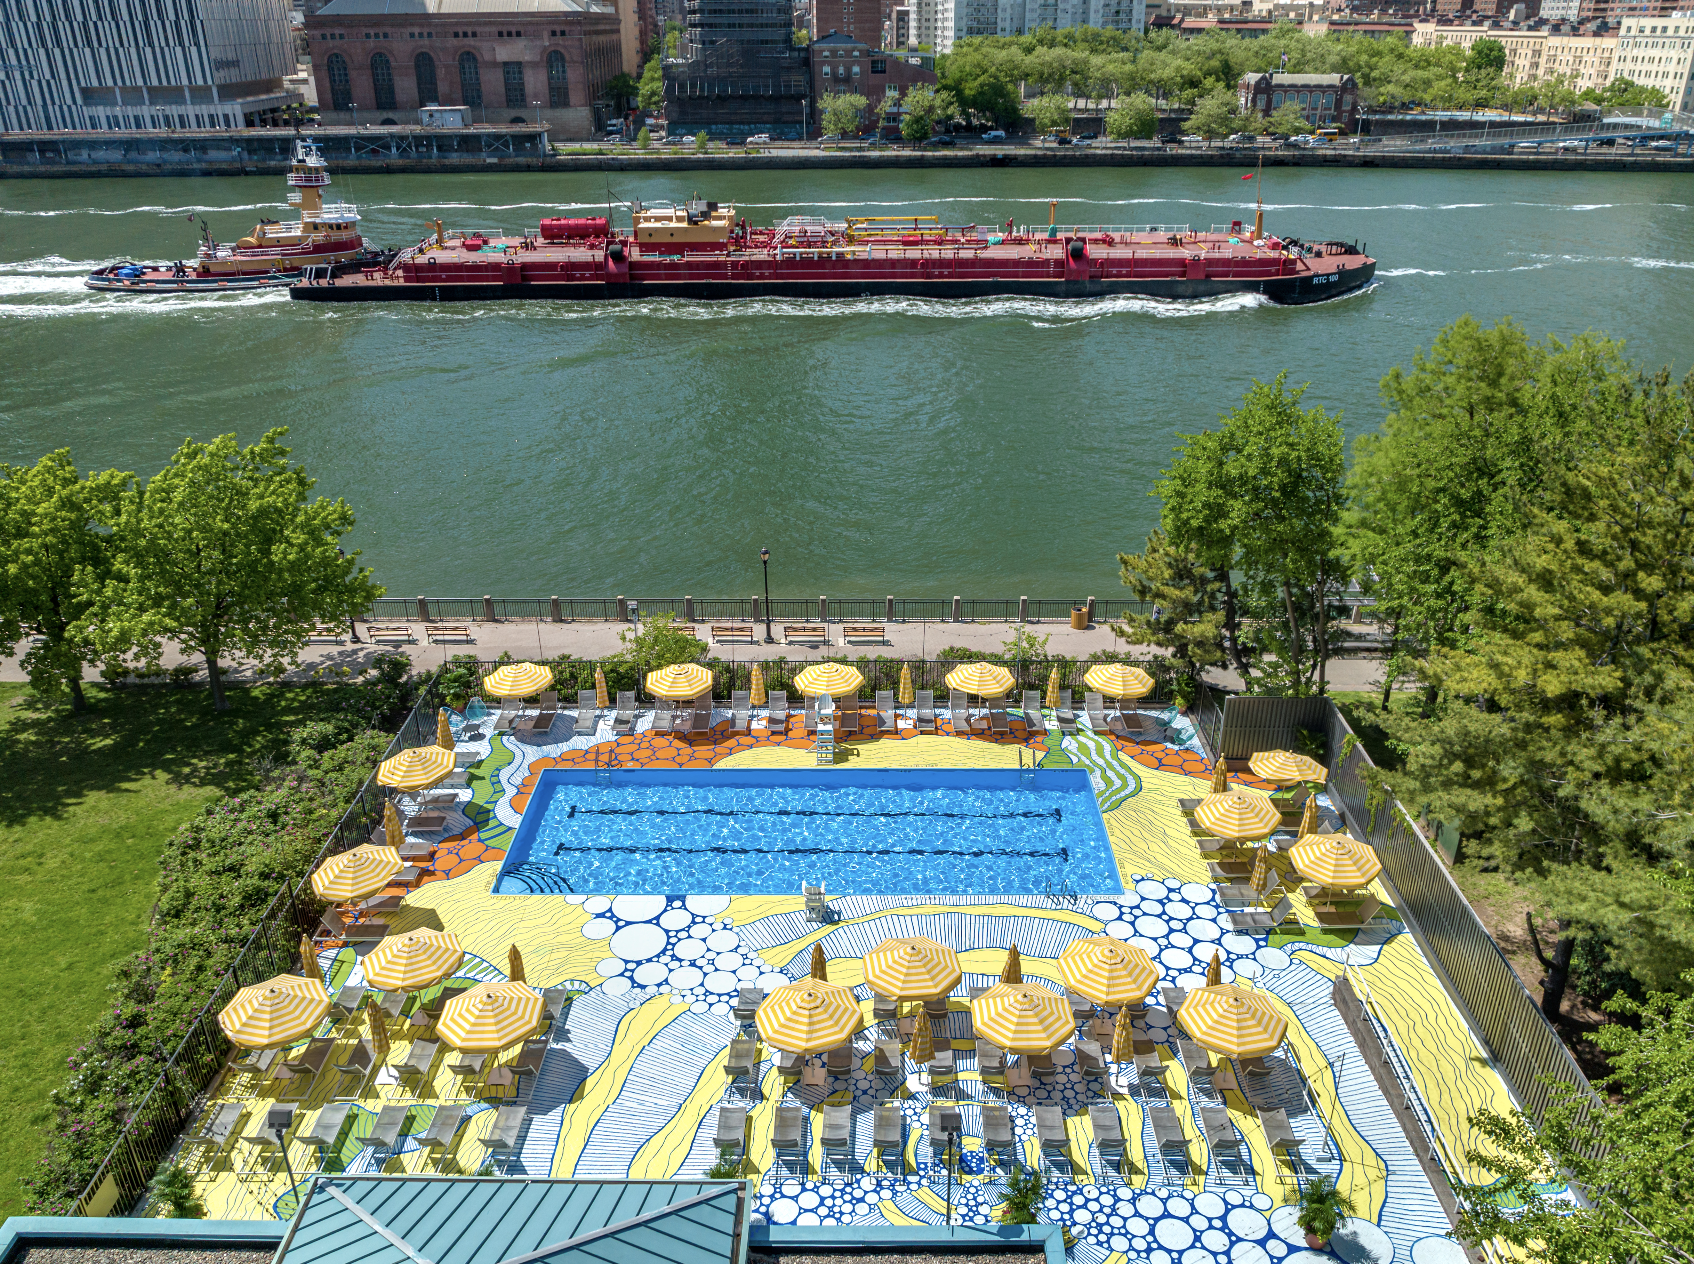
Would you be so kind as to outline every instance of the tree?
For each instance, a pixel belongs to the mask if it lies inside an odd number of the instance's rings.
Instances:
[[[1113,140],[1151,139],[1155,136],[1157,128],[1157,109],[1152,99],[1145,94],[1137,93],[1125,99],[1121,105],[1109,112],[1106,118],[1106,133]]]
[[[651,132],[645,125],[639,129],[635,139],[636,146],[641,149],[645,149],[651,146]]]
[[[1069,131],[1072,117],[1070,98],[1052,92],[1038,97],[1031,105],[1031,117],[1038,132],[1044,134]]]
[[[1119,553],[1122,581],[1144,605],[1151,603],[1152,611],[1147,615],[1127,614],[1112,626],[1115,635],[1133,645],[1153,645],[1169,650],[1175,665],[1185,674],[1196,677],[1206,668],[1224,663],[1222,637],[1224,616],[1221,603],[1222,582],[1205,566],[1194,544],[1179,549],[1157,528],[1150,535],[1141,554]]]
[[[644,113],[653,114],[663,107],[664,92],[662,62],[660,58],[654,56],[646,63],[637,92],[638,105]]]
[[[704,131],[700,131],[695,135],[694,140],[695,148],[697,153],[706,153],[709,149],[710,140],[708,134]]]
[[[1312,126],[1307,120],[1305,112],[1295,103],[1286,103],[1273,111],[1266,121],[1266,128],[1270,132],[1282,135],[1306,134],[1314,130]]]
[[[915,143],[928,139],[939,125],[951,120],[957,114],[957,105],[950,93],[925,84],[921,84],[908,89],[904,100],[905,116],[902,122],[902,135],[907,141]]]
[[[1669,107],[1669,99],[1661,89],[1637,83],[1626,77],[1619,77],[1608,83],[1598,95],[1598,103],[1609,108],[1645,107],[1665,109]]]
[[[1238,99],[1234,91],[1221,87],[1204,97],[1195,107],[1183,130],[1209,139],[1230,134],[1239,127]]]
[[[43,456],[34,467],[0,465],[0,656],[9,656],[24,635],[41,637],[43,643],[27,648],[20,661],[36,693],[47,698],[69,693],[73,712],[87,709],[81,683],[84,664],[95,660],[85,636],[76,630],[91,605],[90,592],[109,578],[113,553],[112,529],[119,520],[124,495],[134,482],[134,475],[111,470],[80,478],[66,448]]]
[[[1299,406],[1305,387],[1286,391],[1286,370],[1271,385],[1255,381],[1238,408],[1223,417],[1221,430],[1184,436],[1177,460],[1155,487],[1163,502],[1161,525],[1172,546],[1192,555],[1197,565],[1210,569],[1221,592],[1225,641],[1232,662],[1250,691],[1274,690],[1293,696],[1325,690],[1332,607],[1350,572],[1341,550],[1345,493],[1343,441],[1339,417]]]
[[[341,500],[306,499],[315,482],[280,443],[287,428],[268,430],[255,445],[240,449],[233,434],[203,444],[187,439],[166,469],[124,496],[115,533],[113,574],[102,585],[89,587],[91,606],[72,634],[91,640],[103,658],[135,653],[156,666],[166,637],[206,661],[215,709],[225,709],[221,662],[227,653],[275,672],[295,663],[317,621],[343,620],[365,609],[384,591],[336,542],[354,527],[354,512]]]
[[[619,639],[623,648],[605,658],[604,662],[632,665],[642,674],[676,664],[695,662],[707,651],[707,644],[678,628],[673,617],[667,613],[646,618],[635,632],[620,632]]]
[[[826,95],[820,113],[820,123],[823,133],[845,136],[855,135],[860,129],[865,113],[869,106],[868,100],[857,92]]]
[[[642,86],[627,73],[621,71],[606,82],[603,90],[607,98],[620,113],[626,106],[629,98],[638,94]]]
[[[1484,37],[1473,42],[1466,55],[1465,74],[1467,79],[1475,75],[1497,79],[1503,73],[1507,58],[1507,50],[1501,41]]]
[[[1538,1264],[1687,1264],[1694,1255],[1694,1219],[1688,1215],[1688,1190],[1694,1186],[1694,1148],[1688,1145],[1688,1120],[1694,1116],[1694,998],[1657,992],[1640,1005],[1620,996],[1605,1006],[1633,1021],[1601,1025],[1592,1038],[1609,1056],[1610,1075],[1598,1084],[1610,1098],[1590,1098],[1565,1085],[1537,1128],[1529,1117],[1484,1111],[1471,1116],[1470,1125],[1491,1147],[1469,1151],[1469,1160],[1498,1177],[1487,1183],[1457,1187],[1464,1204],[1456,1236],[1475,1245],[1495,1238],[1518,1248],[1520,1257]],[[1586,1195],[1580,1206],[1560,1196],[1567,1178]],[[1694,975],[1684,979],[1684,991],[1694,990]]]

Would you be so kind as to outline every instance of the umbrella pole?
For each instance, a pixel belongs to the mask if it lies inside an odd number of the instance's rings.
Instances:
[[[946,1222],[949,1227],[951,1223],[953,1172],[953,1159],[954,1149],[957,1139],[956,1134],[949,1134],[948,1145],[944,1157],[947,1173]]]

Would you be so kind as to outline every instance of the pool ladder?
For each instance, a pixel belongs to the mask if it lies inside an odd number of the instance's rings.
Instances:
[[[594,776],[595,784],[603,786],[611,784],[611,772],[617,763],[617,753],[614,745],[608,745],[603,753],[596,749],[594,761],[595,772]]]
[[[1019,745],[1018,749],[1019,773],[1019,783],[1021,788],[1031,788],[1035,783],[1035,758],[1033,752],[1030,752],[1030,760],[1027,766],[1024,759],[1025,748]]]

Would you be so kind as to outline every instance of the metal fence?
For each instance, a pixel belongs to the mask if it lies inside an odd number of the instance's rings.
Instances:
[[[1373,766],[1362,745],[1354,742],[1343,758],[1352,730],[1329,699],[1316,699],[1327,709],[1328,789],[1345,811],[1350,824],[1374,847],[1397,896],[1397,908],[1468,1013],[1471,1028],[1481,1039],[1527,1115],[1540,1122],[1555,1093],[1544,1077],[1572,1085],[1591,1096],[1588,1081],[1442,863],[1422,837],[1399,802],[1387,797],[1372,810],[1365,768]],[[1228,706],[1255,700],[1231,698]]]
[[[320,905],[304,878],[280,888],[183,1037],[161,1073],[130,1114],[118,1138],[78,1198],[72,1215],[101,1215],[130,1206],[140,1197],[204,1093],[220,1072],[231,1048],[218,1025],[217,1015],[239,988],[300,967],[300,937],[315,930]],[[305,870],[308,875],[326,858],[365,841],[381,818],[386,792],[374,783],[374,770],[325,839],[318,854]],[[406,747],[434,741],[438,703],[433,678],[425,682],[417,703],[385,750],[384,759]]]
[[[593,621],[626,621],[628,605],[636,605],[644,615],[665,614],[701,622],[764,619],[762,598],[618,597],[596,599],[460,597],[448,598],[421,596],[414,598],[386,597],[376,600],[363,617],[374,622]],[[1147,604],[1131,599],[1051,598],[956,599],[949,598],[907,599],[887,597],[772,599],[769,618],[783,622],[850,622],[1043,621],[1068,621],[1073,608],[1087,608],[1092,601],[1095,621],[1106,622],[1129,613],[1146,614]]]

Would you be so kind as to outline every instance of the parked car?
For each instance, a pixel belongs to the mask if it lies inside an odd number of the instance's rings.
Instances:
[[[955,147],[957,142],[951,135],[935,135],[922,142],[922,146],[939,148],[946,147]]]
[[[1676,142],[1669,140],[1660,140],[1650,143],[1649,148],[1654,151],[1667,152],[1674,152],[1677,147]]]
[[[1539,145],[1532,142],[1524,142],[1511,147],[1517,152],[1523,153],[1524,152],[1535,153],[1539,152]]]
[[[1227,139],[1227,143],[1231,145],[1250,145],[1255,143],[1255,138],[1252,134],[1242,132],[1231,135]]]
[[[745,142],[749,145],[767,145],[772,143],[772,138],[769,134],[761,133],[748,136]]]
[[[1079,147],[1090,147],[1094,144],[1094,140],[1079,137],[1071,141],[1073,145]]]
[[[1008,138],[1006,134],[1003,130],[996,129],[983,132],[980,139],[984,142],[993,142],[1004,141]]]
[[[1099,139],[1099,133],[1092,131],[1076,134],[1075,139],[1079,141],[1090,141]]]
[[[1577,139],[1572,139],[1559,142],[1556,148],[1561,151],[1574,150],[1580,150],[1584,148],[1587,142]]]

